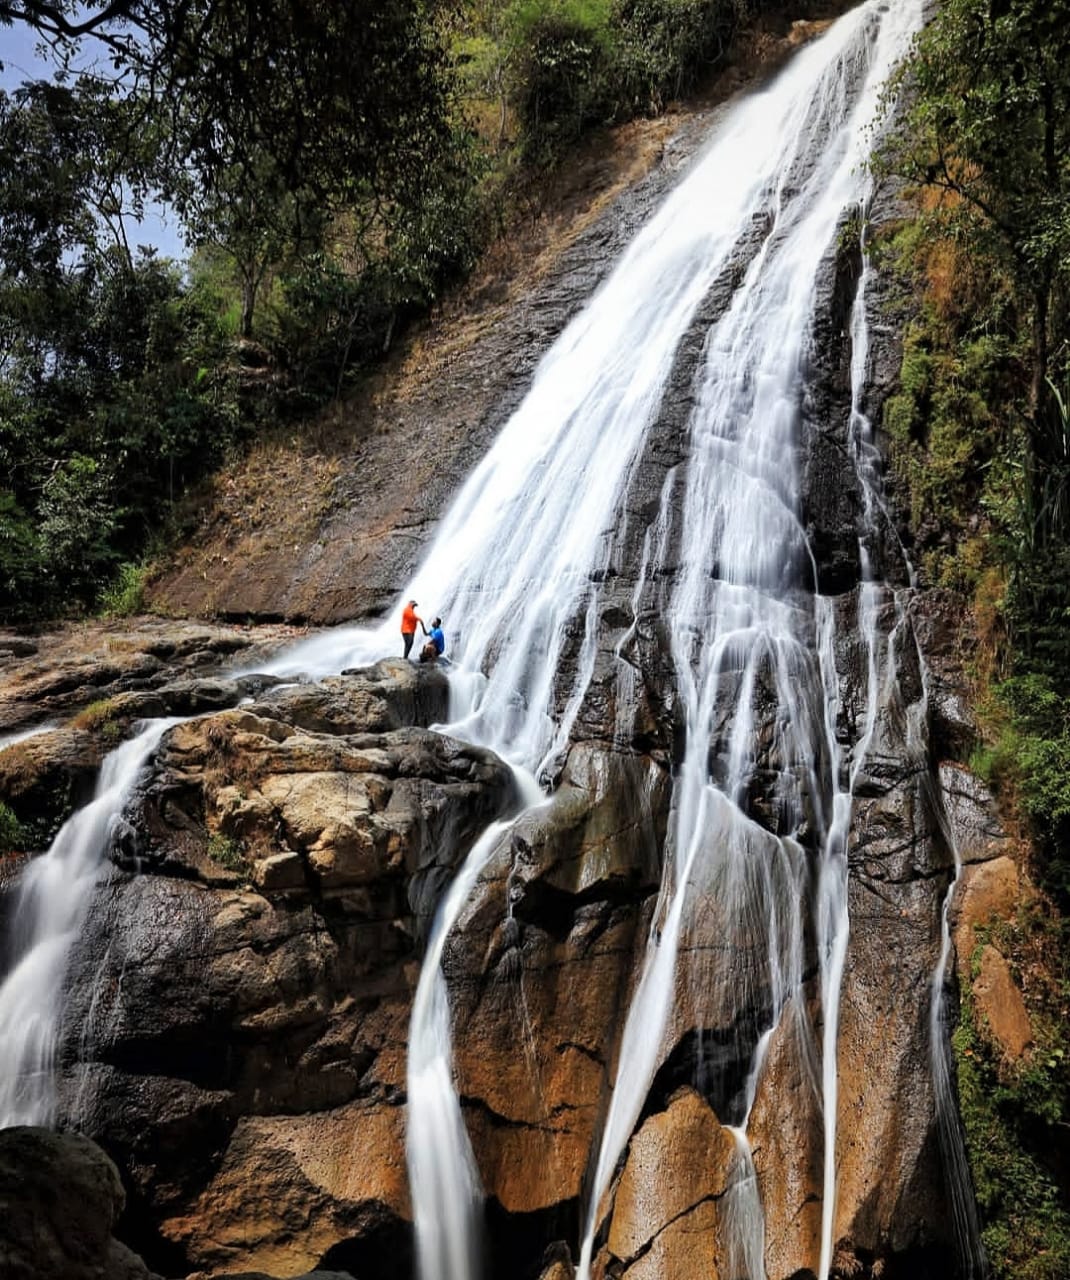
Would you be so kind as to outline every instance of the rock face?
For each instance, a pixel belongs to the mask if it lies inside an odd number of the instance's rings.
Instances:
[[[971,923],[1010,892],[998,864],[1010,854],[983,788],[962,767],[938,764],[971,741],[951,600],[912,591],[892,503],[863,531],[864,488],[849,458],[851,323],[862,264],[847,235],[820,265],[817,313],[800,402],[801,522],[811,551],[789,605],[831,636],[818,683],[812,641],[793,709],[814,722],[813,761],[784,758],[785,707],[760,666],[749,694],[748,783],[739,796],[711,798],[702,836],[714,853],[741,829],[752,896],[740,903],[705,865],[695,865],[651,1081],[596,1213],[593,1275],[634,1280],[816,1276],[826,1227],[834,1277],[935,1279],[956,1273],[932,1085],[933,980],[943,950],[942,913],[958,857],[970,863],[960,918]],[[128,1176],[131,1207],[120,1229],[160,1272],[299,1274],[319,1265],[368,1279],[408,1273],[413,1214],[405,1168],[407,1032],[424,940],[441,894],[486,823],[518,807],[512,772],[495,756],[429,730],[447,714],[443,675],[395,661],[307,686],[248,683],[211,668],[162,673],[146,670],[109,694],[126,715],[182,713],[120,823],[72,969],[62,1058],[65,1119],[98,1138]],[[491,1280],[568,1280],[575,1265],[599,1143],[622,1067],[622,1028],[648,958],[662,945],[661,889],[688,725],[662,606],[681,557],[667,535],[663,562],[647,572],[643,553],[664,493],[678,511],[691,457],[687,428],[709,325],[729,305],[738,281],[731,272],[713,284],[678,349],[658,418],[632,474],[612,563],[599,580],[597,644],[584,654],[580,626],[568,634],[550,711],[562,713],[582,663],[591,670],[568,740],[542,770],[551,798],[504,829],[444,947],[456,1087],[486,1198],[486,1271]],[[312,539],[279,557],[273,547],[211,579],[187,562],[165,588],[189,608],[333,619],[379,612],[405,578],[435,512],[519,393],[536,357],[579,304],[695,141],[685,137],[664,168],[579,238],[572,258],[517,313],[527,343],[507,366],[494,342],[465,358],[487,372],[487,394],[448,393],[441,450],[397,482],[399,442],[377,435]],[[871,379],[863,409],[875,423],[898,364],[889,300],[870,282]],[[816,921],[829,875],[843,871],[849,934],[832,989]],[[742,672],[728,668],[703,749],[713,783],[725,781]],[[834,1093],[823,1080],[824,1031],[836,1019]],[[782,787],[798,789],[802,819],[785,830]],[[834,1131],[835,1203],[826,1205],[825,1141]],[[826,857],[836,800],[846,805],[843,841]],[[883,586],[864,586],[864,559],[882,566]],[[427,426],[435,397],[414,409],[410,425]],[[757,253],[767,228],[756,224],[743,253]],[[760,1240],[752,1225],[757,1194],[765,1208]]]
[[[6,1280],[153,1280],[143,1262],[111,1234],[126,1200],[117,1168],[94,1143],[77,1134],[56,1134],[44,1129],[19,1127],[0,1131],[0,1269]]]
[[[512,773],[492,755],[421,728],[445,713],[446,682],[439,672],[386,661],[366,673],[270,692],[249,706],[188,722],[171,731],[114,841],[115,873],[102,884],[73,964],[66,1090],[70,1119],[100,1139],[131,1177],[131,1239],[168,1265],[257,1268],[286,1275],[309,1269],[339,1242],[361,1239],[365,1263],[409,1247],[399,1227],[409,1216],[402,1137],[407,1022],[422,933],[451,870],[484,826],[514,803]]]

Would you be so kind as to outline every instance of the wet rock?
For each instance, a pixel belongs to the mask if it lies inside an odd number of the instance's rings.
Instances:
[[[180,716],[201,715],[236,706],[241,700],[262,692],[265,687],[281,682],[281,678],[261,675],[241,677],[232,680],[222,679],[192,679],[177,681],[162,685],[155,693],[154,699],[165,708],[165,714]]]
[[[820,1094],[816,1075],[817,1057],[811,1024],[805,1008],[791,1007],[773,1034],[758,1083],[748,1129],[757,1179],[765,1212],[766,1266],[770,1278],[789,1277],[803,1264],[819,1258],[823,1186],[823,1120]]]
[[[216,1273],[211,1277],[206,1273],[199,1272],[189,1275],[186,1280],[278,1280],[264,1272],[251,1272],[245,1271],[240,1273],[227,1272],[223,1273]],[[292,1278],[295,1280],[353,1280],[352,1275],[347,1272],[329,1271],[317,1269]]]
[[[186,1280],[277,1280],[277,1277],[271,1276],[264,1272],[251,1272],[246,1271],[239,1273],[228,1272],[222,1273],[216,1273],[211,1277],[206,1273],[200,1272],[191,1274]],[[317,1269],[292,1278],[295,1280],[353,1280],[352,1275],[347,1272],[329,1271]]]
[[[632,1139],[616,1192],[607,1243],[610,1254],[624,1263],[624,1274],[631,1274],[634,1262],[653,1248],[660,1257],[660,1268],[653,1275],[687,1276],[716,1273],[715,1230],[695,1236],[694,1225],[672,1232],[672,1239],[658,1241],[666,1230],[703,1207],[709,1209],[725,1194],[735,1143],[705,1101],[695,1091],[684,1089],[672,1098],[667,1109],[648,1118]],[[713,1229],[715,1223],[707,1220],[704,1225]],[[704,1220],[717,1215],[700,1214]]]
[[[726,1275],[718,1246],[721,1226],[715,1204],[705,1200],[673,1220],[653,1239],[648,1250],[632,1262],[621,1274],[629,1280],[659,1280],[669,1275],[675,1280],[718,1280]]]
[[[973,984],[973,995],[979,1022],[1006,1058],[1011,1061],[1019,1060],[1033,1041],[1031,1025],[1022,995],[1014,981],[1006,961],[997,949],[989,943],[981,952],[979,973]]]
[[[126,1200],[116,1166],[93,1142],[78,1134],[58,1134],[44,1129],[17,1127],[0,1131],[0,1270],[7,1280],[154,1280],[145,1264],[111,1235]]]
[[[959,856],[964,864],[980,863],[991,859],[1004,858],[1012,851],[1012,845],[997,816],[995,802],[991,792],[981,779],[964,766],[945,762],[940,767],[939,774],[945,810],[950,824],[950,830]]]

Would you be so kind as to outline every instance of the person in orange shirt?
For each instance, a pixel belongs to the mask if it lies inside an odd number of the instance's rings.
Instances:
[[[401,625],[401,632],[403,643],[403,657],[408,658],[415,636],[417,623],[422,629],[426,637],[427,631],[422,619],[415,612],[417,605],[416,600],[410,600],[403,610]]]

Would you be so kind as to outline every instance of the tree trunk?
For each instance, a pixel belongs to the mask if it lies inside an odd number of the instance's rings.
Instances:
[[[252,339],[253,326],[257,289],[257,281],[254,274],[243,274],[242,280],[241,301],[240,336],[244,339]]]

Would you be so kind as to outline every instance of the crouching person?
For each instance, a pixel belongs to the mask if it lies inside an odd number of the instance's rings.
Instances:
[[[427,633],[429,637],[422,649],[420,655],[420,663],[435,662],[443,655],[445,647],[445,640],[441,625],[441,618],[437,616],[431,620],[431,630]]]

